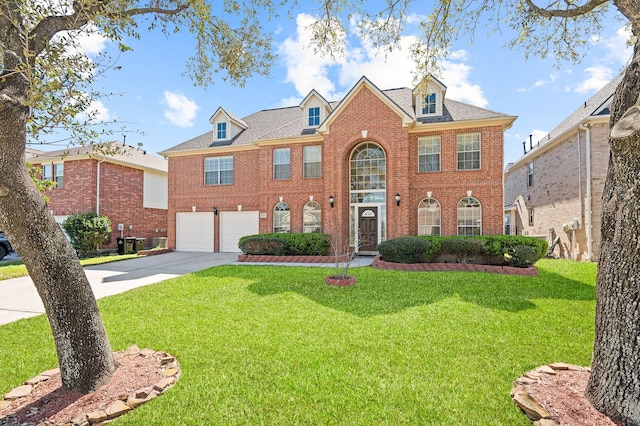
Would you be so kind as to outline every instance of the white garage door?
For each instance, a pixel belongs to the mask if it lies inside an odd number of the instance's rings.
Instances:
[[[176,251],[214,252],[214,216],[212,212],[180,212],[176,214]]]
[[[259,211],[243,211],[241,212],[220,212],[220,252],[239,252],[238,241],[242,236],[255,234],[259,234]]]

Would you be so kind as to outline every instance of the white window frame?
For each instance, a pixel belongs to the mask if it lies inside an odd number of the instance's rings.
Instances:
[[[422,116],[430,116],[437,115],[438,111],[438,96],[437,92],[427,92],[422,99]]]
[[[279,202],[274,206],[273,213],[273,233],[287,233],[291,232],[290,210],[289,205],[285,202]]]
[[[321,111],[320,107],[316,106],[318,107],[309,107],[308,110],[308,126],[311,127],[318,127],[321,121]]]
[[[465,197],[459,201],[457,208],[457,235],[462,236],[469,236],[482,235],[482,207],[478,199],[474,197]],[[477,232],[472,231],[477,228]]]
[[[533,185],[534,164],[534,163],[532,161],[528,163],[527,178],[527,186],[530,187]]]
[[[57,163],[53,165],[53,180],[54,180],[56,184],[55,188],[63,188],[64,186],[64,164],[62,163]]]
[[[456,135],[457,170],[481,170],[481,152],[482,147],[481,142],[481,135],[478,131],[474,133],[465,133]],[[477,160],[477,167],[461,167],[461,163],[464,166],[468,164],[474,165]],[[472,157],[474,153],[477,153],[477,159],[473,158],[467,158],[471,153]],[[477,143],[477,149],[474,147]],[[461,153],[463,157],[461,161]]]
[[[303,146],[303,178],[322,178],[322,145],[313,145],[311,146]],[[316,174],[310,173],[307,166],[314,166],[317,165],[318,173]],[[311,157],[316,157],[316,151],[320,158],[308,158]],[[308,167],[312,170],[316,170],[316,167]],[[315,150],[311,150],[312,147]]]
[[[289,180],[291,176],[291,163],[290,159],[291,157],[290,148],[277,148],[273,150],[273,180]],[[285,151],[286,153],[286,162],[285,159]]]
[[[308,201],[303,208],[303,233],[321,232],[321,208],[320,204],[316,201]]]
[[[42,179],[45,181],[53,181],[53,164],[43,164],[42,167]]]
[[[429,197],[421,200],[418,205],[418,236],[437,236],[441,235],[441,204],[434,198]]]
[[[228,135],[229,127],[225,121],[222,121],[217,123],[216,128],[216,140],[226,140],[228,139]]]
[[[418,137],[418,173],[429,172],[433,172],[440,171],[441,167],[440,163],[441,157],[440,153],[441,151],[441,140],[440,136],[428,136],[424,137]],[[426,166],[432,163],[425,160],[424,163],[425,169],[423,170],[421,169],[422,165],[421,158],[427,158],[431,156],[437,156],[437,170],[429,170]],[[437,152],[432,149],[434,148],[428,146],[429,142],[433,143],[437,141]]]
[[[207,186],[228,185],[232,185],[234,180],[234,171],[233,156],[221,156],[217,157],[208,157],[204,159],[204,185]],[[228,181],[229,171],[230,173],[230,182]],[[209,173],[212,179],[207,179]]]

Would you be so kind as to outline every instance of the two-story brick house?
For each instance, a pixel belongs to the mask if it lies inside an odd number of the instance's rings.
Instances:
[[[503,132],[512,125],[515,117],[446,99],[446,86],[434,78],[422,89],[401,88],[382,91],[363,76],[340,102],[329,102],[313,89],[298,106],[259,111],[241,119],[221,107],[211,116],[212,131],[160,152],[169,159],[169,245],[179,250],[220,251],[238,251],[238,238],[246,234],[276,232],[327,232],[358,247],[360,252],[373,252],[380,241],[404,235],[452,235],[497,234],[503,232],[502,201]]]
[[[527,152],[513,164],[509,164],[505,171],[505,218],[508,223],[508,233],[543,236],[552,244],[559,236],[559,242],[554,248],[554,256],[579,260],[596,260],[599,252],[601,215],[601,201],[609,162],[609,147],[608,143],[610,107],[614,92],[623,77],[621,73],[591,97],[566,118],[543,139],[530,145]]]
[[[168,162],[163,158],[151,154],[140,148],[134,148],[119,142],[114,142],[99,150],[92,145],[74,147],[53,151],[32,151],[27,160],[42,171],[42,178],[56,181],[56,186],[45,195],[50,199],[49,207],[57,222],[61,223],[70,215],[80,213],[93,212],[109,217],[112,225],[111,241],[104,247],[116,247],[117,236],[133,236],[146,239],[144,245],[150,247],[153,237],[166,237],[167,227],[168,195]]]

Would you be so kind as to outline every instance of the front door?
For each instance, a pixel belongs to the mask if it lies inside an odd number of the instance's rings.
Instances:
[[[377,251],[378,239],[378,219],[377,215],[378,209],[377,207],[367,207],[363,208],[360,208],[358,231],[359,251],[371,252],[372,251]]]

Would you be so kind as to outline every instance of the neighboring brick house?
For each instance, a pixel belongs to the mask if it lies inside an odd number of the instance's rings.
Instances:
[[[104,247],[115,248],[118,236],[133,236],[146,239],[143,245],[151,246],[153,237],[166,237],[167,227],[168,182],[167,169],[168,165],[165,159],[148,153],[141,149],[127,146],[119,142],[108,144],[109,149],[101,151],[92,146],[75,147],[49,152],[40,151],[31,153],[27,160],[34,165],[42,169],[43,178],[55,181],[57,185],[45,194],[50,198],[49,207],[57,222],[61,223],[70,215],[80,213],[93,212],[109,217],[112,228],[111,241]],[[122,231],[117,228],[120,223]]]
[[[622,73],[599,91],[535,145],[531,144],[528,151],[516,162],[508,165],[505,171],[505,213],[506,233],[543,236],[551,243],[560,236],[559,244],[554,249],[554,256],[579,260],[596,260],[600,243],[601,201],[609,160],[609,149],[608,142],[610,106],[614,92],[622,78]]]
[[[498,234],[503,232],[503,190],[502,179],[504,131],[512,125],[515,117],[446,99],[446,87],[434,78],[423,90],[403,88],[382,91],[363,76],[340,102],[329,102],[313,89],[298,106],[259,111],[240,120],[221,107],[211,116],[212,131],[161,152],[169,161],[169,245],[183,251],[238,251],[238,239],[246,234],[277,232],[326,232],[359,248],[360,253],[376,252],[378,242],[404,235]]]

